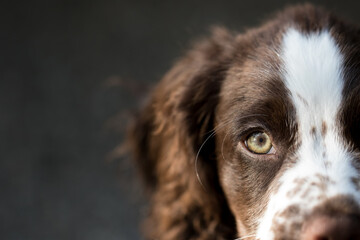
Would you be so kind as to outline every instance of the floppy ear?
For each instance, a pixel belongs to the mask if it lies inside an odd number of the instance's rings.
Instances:
[[[153,239],[230,239],[235,237],[235,221],[228,207],[218,179],[215,151],[215,141],[213,137],[208,138],[214,127],[214,116],[222,83],[230,63],[233,57],[235,40],[226,30],[218,28],[213,31],[212,37],[197,43],[190,52],[174,66],[155,89],[147,105],[138,116],[130,132],[130,141],[134,155],[145,182],[150,190],[151,197],[150,210],[148,220],[145,224],[146,238]],[[201,179],[203,187],[196,176],[196,169]],[[197,165],[195,162],[197,154],[201,146],[202,150],[198,154]],[[206,139],[206,143],[202,146]]]

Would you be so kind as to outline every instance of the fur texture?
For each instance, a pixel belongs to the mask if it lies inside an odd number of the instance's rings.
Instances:
[[[313,233],[309,225],[316,225],[323,218],[332,219],[334,215],[349,219],[347,226],[355,238],[360,240],[360,233],[353,227],[360,223],[360,165],[359,161],[360,133],[360,100],[359,96],[360,84],[360,29],[340,20],[330,13],[310,5],[302,5],[285,10],[259,28],[250,30],[243,34],[231,33],[222,28],[214,29],[211,37],[198,42],[165,76],[153,91],[148,103],[136,118],[129,135],[133,154],[150,194],[149,214],[144,224],[146,238],[151,239],[232,239],[240,237],[251,239],[313,239],[330,233]],[[250,134],[258,131],[267,133],[271,139],[273,150],[267,154],[256,154],[248,150],[247,141]]]

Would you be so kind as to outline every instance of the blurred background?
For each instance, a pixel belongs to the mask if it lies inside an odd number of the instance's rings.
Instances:
[[[1,1],[0,6],[0,170],[0,239],[11,240],[83,239],[90,240],[141,239],[139,232],[139,223],[146,210],[146,202],[131,162],[127,157],[117,157],[113,154],[123,140],[124,131],[132,113],[145,98],[147,91],[171,66],[174,61],[183,54],[192,39],[208,34],[209,25],[223,25],[233,30],[243,31],[260,23],[272,13],[295,2],[275,0],[228,1],[161,1],[151,0],[143,1],[129,0],[111,1],[107,0],[67,1]],[[336,11],[350,21],[360,24],[359,1],[311,1]]]

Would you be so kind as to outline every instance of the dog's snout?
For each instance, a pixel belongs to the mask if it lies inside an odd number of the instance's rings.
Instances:
[[[347,216],[329,216],[324,215],[320,216],[317,216],[313,218],[307,223],[305,225],[302,236],[301,240],[360,240],[360,222],[357,217]]]

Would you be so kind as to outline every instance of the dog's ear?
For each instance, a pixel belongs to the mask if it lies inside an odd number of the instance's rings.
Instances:
[[[214,127],[214,116],[222,83],[234,54],[235,38],[224,29],[218,28],[213,31],[212,37],[201,41],[195,45],[191,51],[175,65],[154,90],[149,102],[137,118],[130,132],[131,145],[135,158],[151,194],[151,200],[149,220],[146,224],[147,237],[154,239],[189,239],[196,236],[200,239],[218,239],[234,237],[235,230],[234,221],[225,201],[218,179],[215,152],[215,142],[213,138],[207,138]],[[203,187],[198,180],[196,171],[198,171]],[[194,164],[198,155],[198,164]],[[230,218],[232,223],[227,222]],[[202,144],[207,139],[206,144]],[[198,153],[201,146],[202,150]]]

